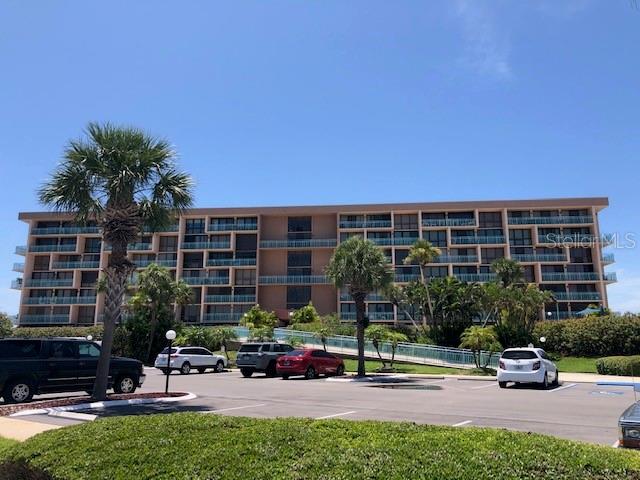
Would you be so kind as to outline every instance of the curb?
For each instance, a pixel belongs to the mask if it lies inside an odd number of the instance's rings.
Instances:
[[[8,416],[11,417],[17,417],[33,415],[47,415],[52,414],[55,416],[61,412],[73,412],[78,410],[95,409],[104,409],[112,407],[161,403],[171,403],[190,400],[197,398],[196,394],[189,393],[179,397],[142,398],[137,399],[105,401],[85,403],[65,406],[38,409],[24,410]]]

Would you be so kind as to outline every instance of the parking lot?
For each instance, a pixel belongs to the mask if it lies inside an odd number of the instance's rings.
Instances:
[[[633,390],[627,387],[601,387],[594,384],[565,382],[558,388],[546,390],[523,386],[500,389],[495,381],[446,379],[438,378],[403,379],[402,383],[352,383],[321,378],[315,380],[267,378],[259,373],[248,379],[243,377],[236,371],[217,374],[212,373],[184,375],[172,374],[170,380],[171,390],[196,393],[196,399],[179,403],[85,411],[85,414],[104,416],[172,412],[177,411],[196,411],[214,414],[250,416],[263,418],[293,416],[321,419],[329,418],[403,421],[464,427],[485,426],[541,433],[606,445],[613,445],[617,439],[617,420],[621,412],[634,401]],[[147,379],[141,391],[163,391],[165,377],[156,369],[146,369]],[[22,418],[61,424],[77,423],[72,420],[39,416]]]

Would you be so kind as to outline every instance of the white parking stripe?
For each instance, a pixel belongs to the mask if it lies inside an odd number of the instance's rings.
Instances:
[[[547,393],[552,393],[567,389],[577,386],[577,383],[573,383],[571,384],[562,386],[562,387],[557,388],[550,390],[547,391]]]
[[[452,425],[452,427],[458,427],[466,425],[472,423],[472,420],[465,420],[467,421],[460,422]]]
[[[255,404],[253,405],[249,405],[234,407],[227,408],[202,412],[203,413],[207,413],[212,414],[229,411],[244,409],[248,408],[252,408],[264,406],[267,404]]]
[[[619,440],[616,440],[611,446],[614,448],[618,448],[619,446]]]
[[[470,388],[473,390],[484,389],[484,388],[495,387],[498,385],[497,382],[492,382],[491,384],[474,387]]]
[[[314,418],[317,420],[327,419],[336,417],[343,416],[351,414],[356,413],[356,411],[346,411],[348,412],[337,413],[339,414],[328,415]]]

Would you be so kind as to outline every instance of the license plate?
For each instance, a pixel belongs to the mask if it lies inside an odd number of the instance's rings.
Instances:
[[[523,366],[521,365],[515,365],[515,369],[518,370],[522,370],[523,368]]]
[[[284,360],[283,365],[287,366],[291,364],[290,363],[289,361],[285,361]]]

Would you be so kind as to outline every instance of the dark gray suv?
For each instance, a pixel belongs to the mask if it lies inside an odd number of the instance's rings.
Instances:
[[[251,377],[254,372],[263,372],[269,377],[274,377],[277,375],[276,366],[277,359],[282,356],[293,350],[291,345],[274,342],[253,342],[249,343],[244,343],[239,349],[236,360],[236,364],[244,377]]]

